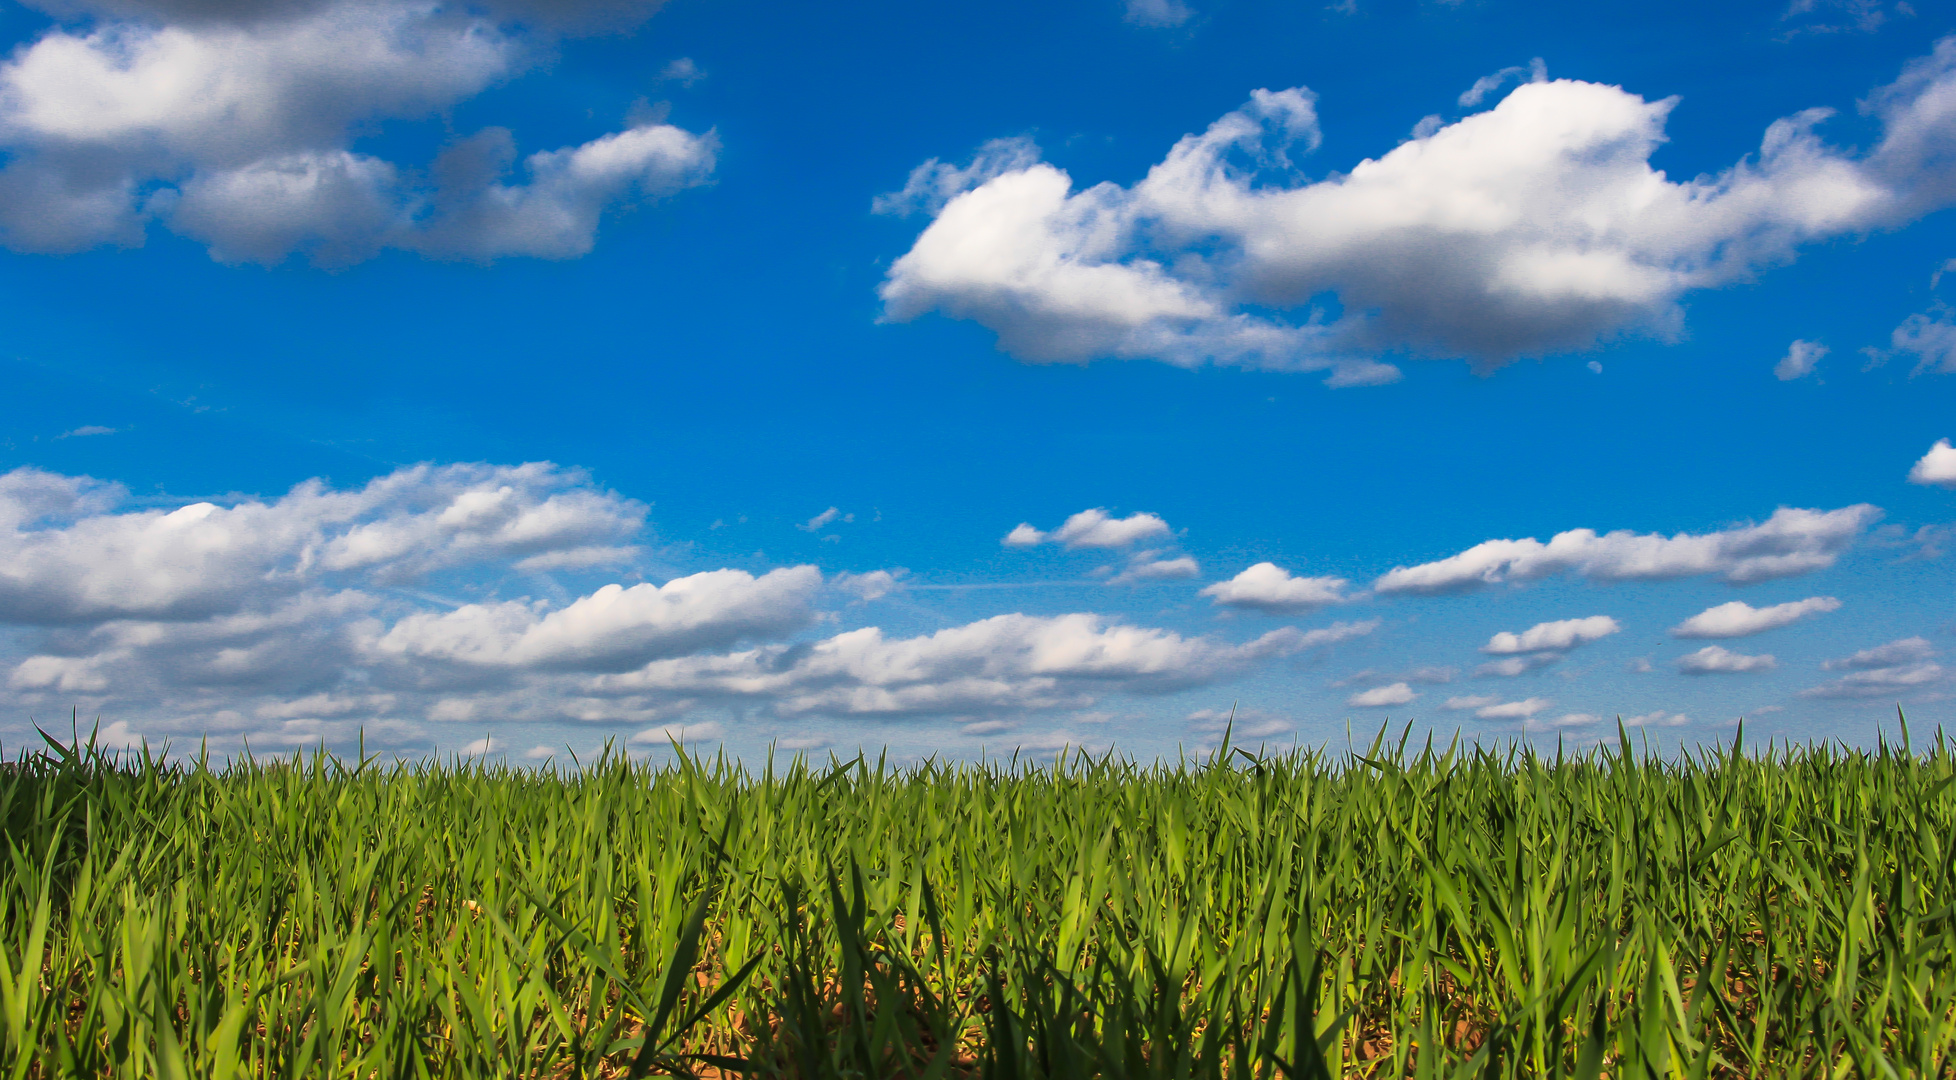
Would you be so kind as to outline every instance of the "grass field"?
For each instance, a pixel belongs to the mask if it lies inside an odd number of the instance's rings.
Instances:
[[[681,757],[665,767],[609,755],[567,771],[302,757],[214,767],[109,758],[52,744],[0,772],[7,850],[0,876],[0,1068],[6,1077],[583,1077],[731,1071],[800,1077],[1956,1076],[1956,763],[1939,733],[1930,746],[1815,746],[1657,758],[1621,744],[1580,755],[1377,742],[1364,752],[1261,755],[1228,748],[1201,761],[1153,766],[1076,756],[1040,766],[795,761],[754,768]]]

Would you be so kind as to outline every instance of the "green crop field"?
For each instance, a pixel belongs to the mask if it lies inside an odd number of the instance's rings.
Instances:
[[[1656,756],[1623,741],[1581,754],[1380,741],[1360,752],[1220,753],[1160,766],[1081,756],[1033,765],[782,761],[756,767],[680,756],[658,767],[617,755],[541,772],[456,762],[405,764],[317,755],[216,766],[109,757],[51,743],[0,772],[7,850],[0,876],[0,1068],[7,1077],[579,1077],[730,1073],[799,1077],[1956,1076],[1956,762],[1940,734],[1928,745],[1808,746]]]

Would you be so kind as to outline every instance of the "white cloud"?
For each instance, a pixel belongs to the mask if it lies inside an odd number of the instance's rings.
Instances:
[[[704,181],[715,167],[716,139],[660,123],[641,124],[574,146],[532,154],[522,162],[523,183],[506,182],[517,158],[508,131],[493,127],[453,144],[429,170],[411,169],[350,149],[354,136],[383,121],[437,116],[531,66],[580,18],[606,5],[512,5],[466,13],[419,0],[321,0],[270,7],[120,3],[80,4],[93,17],[48,30],[0,65],[0,142],[9,160],[0,173],[0,237],[17,251],[73,251],[104,244],[139,244],[151,220],[206,244],[219,260],[276,263],[298,252],[325,266],[357,262],[389,246],[445,258],[485,260],[514,254],[563,259],[589,251],[602,211],[627,200],[660,196]]]
[[[900,569],[895,572],[881,569],[864,573],[841,572],[830,578],[830,586],[855,595],[859,601],[866,602],[877,600],[903,589],[904,585],[900,578],[907,572]]]
[[[1928,640],[1917,635],[1859,651],[1847,657],[1826,661],[1822,666],[1826,671],[1845,670],[1848,674],[1801,692],[1802,696],[1813,698],[1860,698],[1896,695],[1940,682],[1947,672],[1932,659],[1938,653]]]
[[[376,654],[477,665],[584,671],[624,671],[653,660],[727,647],[747,638],[775,639],[807,626],[816,618],[812,602],[822,580],[819,571],[811,565],[774,570],[758,578],[742,570],[722,569],[674,579],[662,586],[609,584],[555,611],[542,612],[529,603],[470,604],[443,614],[421,613],[399,620],[369,646]]]
[[[1210,597],[1216,605],[1250,609],[1270,614],[1301,614],[1329,604],[1342,603],[1353,598],[1344,593],[1350,583],[1341,577],[1297,577],[1269,562],[1261,562],[1246,569],[1231,579],[1213,584],[1201,590],[1199,595]]]
[[[804,523],[796,525],[797,529],[810,532],[818,531],[842,516],[842,512],[836,506],[831,506]]]
[[[1531,697],[1523,700],[1483,706],[1475,710],[1475,715],[1481,719],[1516,719],[1527,720],[1553,704],[1551,700],[1538,697]]]
[[[781,715],[819,713],[848,716],[965,713],[1087,707],[1099,692],[1150,693],[1209,683],[1259,662],[1371,632],[1373,624],[1341,624],[1308,633],[1285,627],[1238,646],[1206,638],[1186,638],[1167,630],[1128,626],[1085,613],[1054,616],[1001,615],[919,637],[890,639],[877,626],[849,631],[804,646],[771,645],[735,653],[656,661],[634,672],[596,677],[590,684],[592,692],[620,696],[715,698],[764,702]]]
[[[1938,302],[1927,312],[1910,315],[1891,333],[1891,346],[1895,351],[1915,356],[1917,361],[1912,374],[1927,372],[1942,374],[1956,373],[1956,314],[1946,305]],[[1882,359],[1883,355],[1876,351],[1876,359]]]
[[[1165,520],[1155,514],[1138,512],[1123,518],[1112,518],[1102,508],[1093,508],[1071,515],[1060,528],[1049,533],[1040,531],[1026,522],[1017,526],[1001,541],[1007,546],[1026,547],[1048,542],[1061,544],[1068,548],[1117,548],[1155,537],[1168,535],[1171,531]]]
[[[1677,98],[1650,101],[1616,87],[1561,79],[1521,85],[1488,111],[1471,115],[1317,181],[1301,179],[1290,156],[1320,143],[1315,97],[1303,88],[1254,92],[1248,104],[1178,142],[1137,184],[1076,187],[1068,174],[1044,162],[1012,166],[948,199],[908,252],[892,265],[881,290],[888,318],[906,321],[932,311],[980,322],[998,334],[1000,348],[1031,362],[1083,362],[1098,358],[1152,358],[1186,366],[1213,363],[1282,370],[1331,371],[1334,385],[1391,381],[1397,370],[1370,358],[1382,350],[1470,358],[1487,368],[1517,357],[1583,347],[1622,332],[1677,333],[1685,293],[1747,280],[1811,242],[1902,224],[1956,199],[1943,162],[1956,129],[1956,39],[1947,39],[1865,100],[1882,129],[1872,148],[1858,155],[1825,144],[1814,131],[1832,112],[1813,108],[1770,124],[1757,151],[1722,171],[1675,182],[1649,164]],[[1327,323],[1312,303],[1333,293],[1345,315]]]
[[[1200,576],[1199,563],[1192,557],[1184,555],[1167,555],[1161,551],[1141,551],[1131,556],[1129,563],[1119,574],[1109,579],[1108,585],[1136,584],[1159,581],[1183,580]]]
[[[1022,523],[1014,527],[1001,542],[1004,546],[1013,547],[1029,547],[1044,542],[1046,534],[1035,528],[1028,523]]]
[[[1545,651],[1511,656],[1481,664],[1474,669],[1472,674],[1476,677],[1516,677],[1556,663],[1563,658],[1560,652]]]
[[[311,481],[274,500],[245,499],[226,507],[203,501],[171,510],[113,510],[127,495],[117,486],[25,468],[0,475],[0,623],[55,625],[110,619],[193,619],[231,613],[335,579],[383,586],[408,583],[445,568],[597,548],[617,548],[642,528],[645,506],[590,487],[581,474],[544,463],[512,467],[477,465],[415,466],[375,479],[359,490],[335,491]]]
[[[1731,638],[1748,636],[1788,625],[1811,614],[1833,612],[1842,605],[1835,597],[1822,596],[1757,609],[1741,601],[1734,601],[1712,607],[1686,620],[1670,631],[1674,636],[1682,638]]]
[[[686,743],[721,740],[724,736],[723,725],[712,721],[693,723],[669,723],[648,728],[633,735],[630,741],[635,744],[669,745],[673,743]]]
[[[1801,574],[1830,566],[1882,512],[1866,503],[1831,511],[1780,508],[1766,522],[1697,535],[1680,533],[1670,537],[1619,530],[1600,535],[1586,528],[1558,533],[1546,544],[1532,538],[1486,541],[1449,558],[1410,567],[1395,567],[1373,584],[1380,594],[1432,594],[1461,591],[1504,581],[1529,581],[1565,572],[1604,582],[1667,579],[1713,573],[1736,585]]]
[[[1829,351],[1825,345],[1808,340],[1794,340],[1786,356],[1779,360],[1774,369],[1775,376],[1782,381],[1796,380],[1812,373],[1818,361],[1826,356]]]
[[[1603,718],[1594,714],[1582,713],[1568,713],[1558,717],[1545,720],[1528,719],[1527,726],[1529,730],[1553,730],[1596,725],[1602,722]]]
[[[1205,709],[1192,712],[1185,720],[1195,731],[1219,734],[1226,729],[1230,731],[1235,742],[1292,734],[1296,731],[1297,723],[1295,719],[1252,708],[1233,709]]]
[[[1937,650],[1926,640],[1918,635],[1857,652],[1848,657],[1824,662],[1822,666],[1824,670],[1862,670],[1904,665],[1933,658]]]
[[[1193,17],[1195,11],[1180,0],[1125,0],[1125,21],[1135,25],[1156,28],[1170,28],[1183,25]]]
[[[1528,67],[1510,66],[1478,79],[1470,88],[1459,96],[1457,103],[1462,108],[1477,108],[1489,94],[1505,85],[1511,80],[1519,80],[1525,78],[1527,82],[1539,83],[1547,81],[1546,65],[1543,59],[1538,57],[1533,59]],[[1436,124],[1433,130],[1437,131],[1440,125]]]
[[[1939,438],[1926,454],[1913,465],[1907,478],[1910,483],[1926,485],[1936,485],[1956,487],[1956,448],[1952,448],[1950,440]]]
[[[1039,160],[1039,149],[1031,139],[1024,136],[991,140],[981,147],[969,165],[960,167],[932,158],[913,170],[901,191],[877,195],[872,202],[872,213],[902,216],[919,212],[938,213],[950,200],[1003,174],[1028,168]]]
[[[682,87],[689,88],[706,77],[706,73],[690,57],[680,57],[668,63],[661,71],[659,76],[662,81],[679,83]]]
[[[1445,684],[1454,680],[1460,673],[1452,667],[1422,666],[1398,672],[1388,673],[1370,669],[1364,669],[1329,684],[1335,688],[1354,686],[1373,686],[1398,681],[1422,684]]]
[[[543,465],[412,467],[348,490],[310,481],[277,498],[134,510],[116,486],[26,469],[0,475],[0,706],[17,717],[71,707],[133,723],[156,737],[213,735],[223,745],[295,746],[369,735],[369,748],[421,752],[490,736],[513,752],[542,740],[510,733],[534,725],[592,724],[626,732],[759,715],[1018,717],[1048,709],[1085,709],[1103,697],[1166,692],[1213,683],[1271,661],[1373,633],[1379,620],[1277,630],[1240,643],[1118,623],[1097,615],[999,616],[919,637],[888,637],[876,627],[803,639],[825,616],[815,605],[826,596],[876,594],[897,584],[890,570],[838,577],[830,594],[814,566],[688,573],[661,583],[591,581],[574,590],[522,566],[595,548],[627,550],[644,526],[645,506],[594,487],[581,473]],[[513,582],[536,585],[544,599],[497,594]]]
[[[1903,664],[1858,670],[1829,682],[1802,691],[1801,696],[1816,698],[1844,698],[1883,697],[1899,694],[1939,682],[1946,672],[1938,663],[1926,662]]]
[[[1660,709],[1649,713],[1618,718],[1625,727],[1679,726],[1689,722],[1689,717],[1680,713],[1669,713]]]
[[[1600,616],[1543,622],[1518,635],[1507,631],[1497,633],[1481,648],[1481,652],[1499,655],[1568,649],[1619,632],[1621,628],[1612,617]]]
[[[1457,711],[1477,709],[1497,704],[1501,701],[1498,696],[1490,695],[1465,695],[1449,697],[1442,707],[1448,710]]]
[[[489,735],[464,745],[459,751],[460,756],[473,757],[484,756],[501,751],[506,751],[506,747]]]
[[[1730,651],[1720,646],[1713,645],[1702,648],[1678,659],[1678,666],[1681,672],[1688,674],[1742,673],[1773,670],[1777,666],[1776,659],[1771,655],[1746,655]]]
[[[1783,37],[1790,38],[1805,34],[1873,33],[1895,16],[1911,17],[1916,13],[1907,0],[1799,0],[1793,0],[1780,18],[1789,25]]]
[[[57,440],[112,434],[116,433],[117,429],[101,425],[84,425],[55,436]]]
[[[1354,707],[1381,707],[1401,705],[1412,701],[1419,696],[1407,683],[1399,682],[1356,693],[1347,698],[1346,705]]]

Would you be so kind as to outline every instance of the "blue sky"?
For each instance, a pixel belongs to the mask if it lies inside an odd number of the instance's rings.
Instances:
[[[1956,42],[1948,8],[1869,1],[1589,8],[1511,2],[1268,4],[1211,0],[817,8],[702,1],[517,0],[473,7],[381,0],[64,0],[4,9],[0,165],[0,742],[79,712],[122,741],[349,747],[526,754],[620,742],[967,754],[1110,745],[1144,757],[1210,744],[1232,705],[1252,740],[1320,742],[1390,721],[1488,739],[1613,736],[1619,714],[1666,741],[1726,738],[1740,715],[1757,737],[1872,739],[1900,703],[1921,727],[1948,720],[1954,454],[1956,303]]]

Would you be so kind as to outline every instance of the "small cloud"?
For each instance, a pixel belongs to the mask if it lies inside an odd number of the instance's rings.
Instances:
[[[63,439],[114,434],[118,429],[100,425],[84,425],[56,436],[57,439]]]
[[[485,756],[503,749],[503,745],[492,737],[486,736],[463,745],[459,752],[462,756],[469,757]]]
[[[1499,703],[1500,697],[1492,695],[1469,695],[1449,697],[1442,707],[1448,710],[1455,711],[1478,709]]]
[[[1142,551],[1132,556],[1128,566],[1118,575],[1108,580],[1109,585],[1135,584],[1148,582],[1189,579],[1199,576],[1200,570],[1197,560],[1187,555],[1166,557],[1159,551]]]
[[[1562,659],[1562,654],[1557,652],[1539,652],[1525,655],[1512,656],[1480,665],[1472,672],[1475,677],[1516,677],[1550,665]]]
[[[557,551],[541,553],[516,562],[514,568],[523,572],[538,573],[553,570],[579,570],[607,566],[619,566],[631,563],[640,555],[641,549],[635,546],[609,546],[593,545]]]
[[[1601,374],[1603,370],[1603,366],[1599,361],[1591,360],[1586,365],[1588,369],[1595,374]]]
[[[1268,561],[1252,565],[1231,579],[1213,584],[1201,590],[1199,595],[1210,597],[1215,604],[1254,610],[1273,615],[1292,615],[1304,613],[1325,605],[1346,602],[1353,599],[1346,591],[1350,583],[1345,579],[1331,576],[1309,577],[1294,576]]]
[[[1624,727],[1678,726],[1688,723],[1689,719],[1684,713],[1668,713],[1663,710],[1656,710],[1649,713],[1619,718]]]
[[[1001,720],[986,720],[965,724],[960,729],[961,733],[968,736],[983,736],[997,734],[1011,730],[1014,726],[1012,722]]]
[[[1907,0],[1804,0],[1793,0],[1781,17],[1782,24],[1791,24],[1780,36],[1781,41],[1790,40],[1802,34],[1823,35],[1853,33],[1873,33],[1894,17],[1914,17],[1915,10]]]
[[[831,506],[824,511],[814,516],[805,523],[796,526],[797,529],[808,532],[815,532],[830,524],[842,516],[840,510],[836,506]]]
[[[1550,699],[1531,697],[1523,700],[1483,706],[1475,710],[1475,715],[1481,719],[1530,719],[1537,713],[1554,704]]]
[[[1013,547],[1028,547],[1037,545],[1045,540],[1046,534],[1035,528],[1028,523],[1022,523],[1017,526],[1001,541],[1004,546]]]
[[[1602,724],[1603,718],[1594,714],[1580,713],[1568,713],[1559,717],[1540,721],[1530,718],[1526,726],[1531,730],[1549,730]]]
[[[1346,702],[1348,706],[1366,708],[1395,706],[1412,702],[1418,695],[1406,682],[1397,682],[1389,685],[1378,687],[1351,695]]]
[[[1093,508],[1071,515],[1060,528],[1049,533],[1040,531],[1026,522],[1017,526],[1001,541],[1008,547],[1027,547],[1046,542],[1058,543],[1070,549],[1103,549],[1123,547],[1145,539],[1169,535],[1171,531],[1165,520],[1153,513],[1136,513],[1124,518],[1112,518],[1101,508]]]
[[[1681,672],[1692,675],[1745,673],[1772,670],[1777,667],[1776,659],[1771,655],[1746,655],[1730,651],[1720,646],[1712,645],[1703,648],[1678,659],[1678,666]]]
[[[1462,108],[1478,107],[1486,97],[1512,79],[1519,81],[1525,74],[1530,82],[1546,82],[1546,66],[1544,60],[1538,57],[1533,59],[1527,67],[1511,66],[1480,78],[1466,91],[1459,96],[1457,103]]]
[[[526,752],[524,757],[534,760],[548,759],[554,756],[556,752],[551,746],[539,744]]]
[[[1857,652],[1848,657],[1825,661],[1822,666],[1824,670],[1863,670],[1887,667],[1930,659],[1936,655],[1936,650],[1925,638],[1914,636]]]
[[[1801,691],[1802,697],[1823,698],[1883,697],[1938,682],[1946,672],[1934,661],[1858,670],[1830,682]]]
[[[830,746],[833,742],[828,736],[816,734],[802,734],[781,737],[775,740],[775,746],[791,752],[815,750]]]
[[[1780,381],[1790,381],[1805,377],[1813,372],[1818,361],[1829,353],[1828,347],[1817,342],[1796,339],[1791,345],[1787,354],[1777,362],[1773,371]]]
[[[1439,131],[1445,124],[1444,118],[1438,114],[1430,114],[1421,118],[1412,129],[1411,136],[1412,140],[1422,140],[1428,138]]]
[[[723,737],[723,728],[718,722],[705,721],[696,723],[685,723],[677,722],[658,725],[645,729],[632,736],[630,742],[637,744],[666,745],[676,742],[683,743],[718,740]]]
[[[902,589],[903,585],[899,579],[908,572],[899,567],[896,571],[877,570],[862,574],[847,572],[837,573],[830,580],[831,586],[857,596],[858,602],[868,602],[876,600]]]
[[[1906,478],[1912,484],[1956,487],[1956,448],[1952,448],[1949,438],[1944,438],[1937,441],[1924,456],[1915,463]]]
[[[684,87],[689,88],[706,77],[706,73],[689,57],[682,57],[669,62],[661,71],[659,77],[660,81],[677,83]]]
[[[1220,733],[1226,729],[1230,730],[1234,741],[1241,742],[1247,739],[1260,739],[1294,733],[1297,726],[1296,720],[1255,709],[1223,710],[1219,709],[1204,709],[1191,713],[1187,718],[1188,724],[1197,731]]]
[[[1755,609],[1742,601],[1734,601],[1712,607],[1686,620],[1670,632],[1681,638],[1732,638],[1748,636],[1785,626],[1813,614],[1834,612],[1842,605],[1838,599],[1827,595]]]
[[[1580,619],[1571,619],[1540,623],[1518,635],[1512,632],[1498,632],[1480,650],[1485,653],[1499,655],[1568,649],[1619,632],[1621,627],[1612,617],[1599,615]]]
[[[1130,24],[1152,28],[1171,28],[1183,25],[1194,16],[1194,10],[1180,0],[1126,0],[1124,20]]]
[[[1650,660],[1647,656],[1633,658],[1626,666],[1626,669],[1633,673],[1649,673],[1655,670]]]

